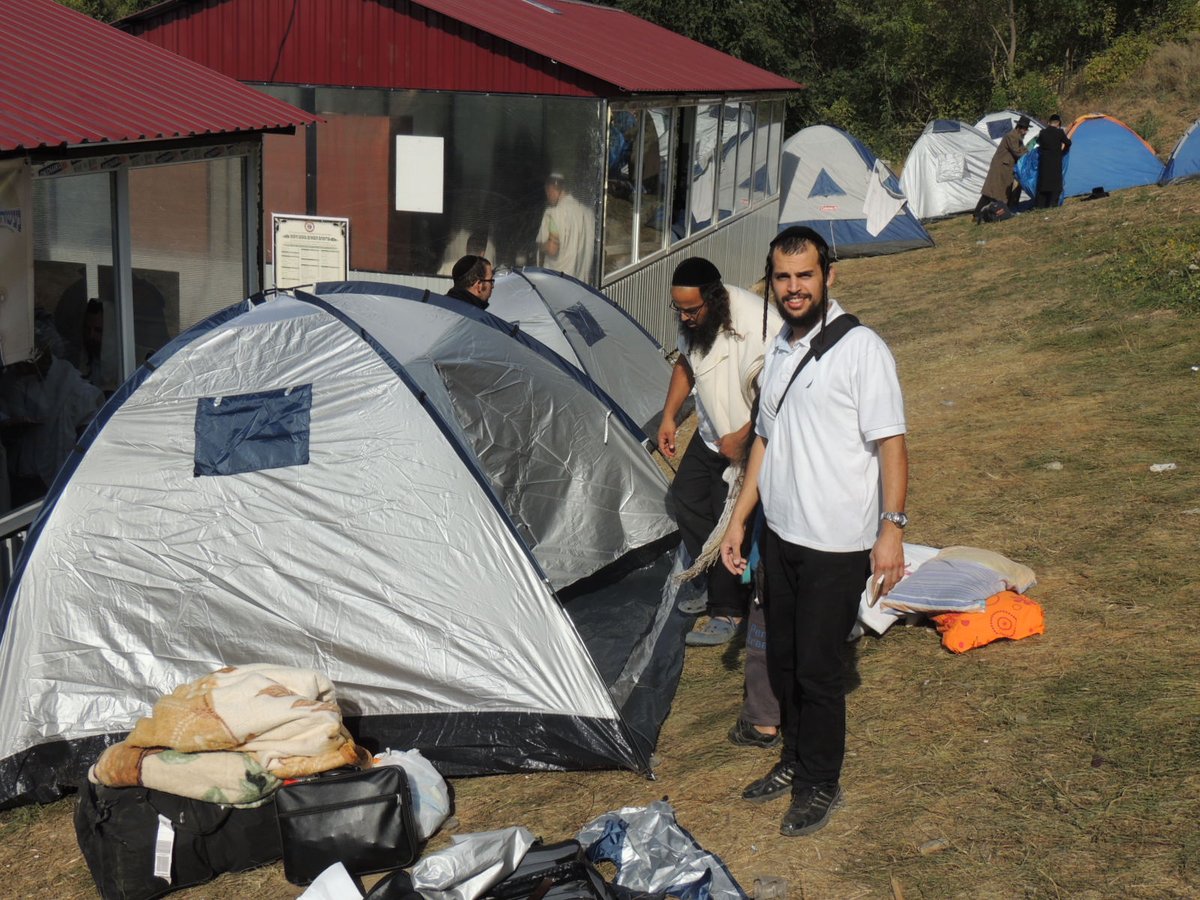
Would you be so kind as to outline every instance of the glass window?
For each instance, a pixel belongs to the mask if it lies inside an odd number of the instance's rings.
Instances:
[[[691,175],[690,203],[691,225],[690,232],[694,233],[712,225],[716,198],[721,139],[721,120],[722,108],[720,104],[701,104],[696,108]]]
[[[654,108],[643,111],[640,170],[638,259],[642,259],[666,247],[670,221],[669,199],[671,162],[670,157],[674,119],[674,111],[669,108]]]
[[[771,102],[770,149],[768,159],[768,189],[770,197],[777,195],[781,189],[779,168],[781,163],[785,109],[785,105],[783,99]]]
[[[756,203],[771,195],[768,161],[771,150],[771,135],[772,127],[770,102],[755,103],[757,125],[755,135],[751,184],[751,202]]]
[[[619,270],[635,261],[633,250],[635,200],[634,183],[637,177],[637,156],[634,151],[640,143],[637,111],[612,106],[609,111],[608,134],[608,151],[606,163],[604,237],[604,274]]]
[[[130,217],[135,359],[138,364],[185,328],[244,298],[246,290],[243,160],[237,157],[129,170]],[[101,267],[101,279],[111,281],[112,267]]]
[[[351,268],[356,271],[448,276],[455,262],[466,253],[485,255],[497,266],[539,264],[565,271],[588,282],[596,282],[597,212],[604,195],[600,177],[604,141],[598,101],[580,99],[316,88],[314,110],[328,121],[316,130],[317,160],[308,173],[316,175],[316,213],[350,218]],[[395,186],[396,136],[440,137],[443,141],[442,212],[396,210]],[[267,178],[264,201],[267,212],[298,212],[278,205],[295,202]]]

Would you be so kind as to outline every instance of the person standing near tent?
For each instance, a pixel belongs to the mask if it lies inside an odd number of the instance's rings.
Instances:
[[[544,266],[558,270],[586,282],[591,279],[594,250],[595,225],[593,213],[569,192],[563,174],[552,172],[544,184],[547,201],[536,240],[544,256]]]
[[[1037,192],[1035,199],[1035,208],[1047,208],[1058,205],[1063,188],[1063,176],[1062,169],[1063,157],[1070,149],[1071,141],[1061,127],[1061,117],[1056,113],[1050,117],[1048,127],[1041,130],[1038,137],[1038,169]]]
[[[1024,142],[1031,123],[1027,116],[1022,115],[1017,121],[1015,127],[1004,136],[993,155],[981,195],[974,212],[977,222],[981,212],[989,202],[1003,203],[1011,210],[1019,200],[1021,188],[1015,179],[1014,171],[1017,160],[1027,152]]]
[[[454,281],[452,288],[448,291],[447,296],[460,300],[481,309],[487,309],[494,287],[493,266],[487,258],[474,255],[465,255],[454,264],[451,274]]]
[[[673,272],[670,305],[680,319],[678,345],[679,355],[672,372],[658,434],[658,447],[666,458],[675,458],[678,413],[694,387],[697,397],[697,431],[684,453],[672,483],[671,493],[684,547],[694,561],[721,519],[730,485],[723,478],[732,461],[741,461],[751,428],[748,386],[763,363],[765,344],[761,298],[743,289],[723,285],[718,267],[706,259],[692,256],[679,264]],[[733,639],[747,613],[748,589],[720,564],[708,568],[707,622],[686,637],[688,645],[722,645]]]
[[[765,524],[762,540],[768,663],[780,704],[783,745],[780,762],[743,791],[744,800],[764,802],[791,790],[791,804],[781,823],[781,834],[797,837],[820,829],[843,800],[840,777],[845,751],[846,715],[843,653],[866,581],[885,594],[904,576],[903,534],[908,471],[903,400],[893,358],[882,338],[850,317],[828,293],[835,280],[825,241],[814,230],[798,225],[781,232],[770,244],[766,281],[785,324],[768,347],[762,381],[760,408],[743,486],[721,546],[723,564],[735,575],[745,571],[744,538],[754,507],[761,500]]]

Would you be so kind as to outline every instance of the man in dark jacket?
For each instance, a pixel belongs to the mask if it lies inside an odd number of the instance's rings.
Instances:
[[[453,287],[448,291],[448,296],[470,304],[480,309],[486,309],[494,287],[493,266],[489,260],[481,256],[467,255],[458,260],[452,268]]]
[[[1058,205],[1063,188],[1062,165],[1063,157],[1070,149],[1071,141],[1061,127],[1061,118],[1057,113],[1050,117],[1048,127],[1039,132],[1038,145],[1039,152],[1037,192],[1035,199],[1035,208],[1047,208]]]

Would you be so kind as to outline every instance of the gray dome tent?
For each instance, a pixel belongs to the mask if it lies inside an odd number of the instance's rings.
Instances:
[[[517,326],[589,375],[651,438],[655,437],[671,374],[662,346],[625,311],[602,293],[567,275],[542,268],[526,267],[498,276],[487,311]]]
[[[53,796],[148,711],[154,698],[221,665],[265,661],[322,670],[337,684],[351,730],[368,746],[417,746],[449,775],[554,768],[623,767],[644,770],[678,677],[684,620],[660,593],[664,573],[644,569],[629,576],[612,598],[595,581],[675,544],[674,524],[665,507],[666,482],[633,434],[596,398],[551,363],[501,332],[434,306],[354,294],[320,297],[299,294],[246,301],[200,324],[162,348],[106,405],[60,473],[30,534],[0,613],[0,803]]]

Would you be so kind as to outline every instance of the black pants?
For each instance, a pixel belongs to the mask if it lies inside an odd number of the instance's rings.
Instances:
[[[675,474],[671,488],[677,522],[685,548],[693,559],[698,556],[721,516],[729,488],[722,476],[729,464],[729,459],[709,449],[698,434],[692,438]],[[749,589],[718,560],[707,570],[708,588],[707,614],[713,616],[745,617],[748,607]]]
[[[1058,205],[1059,198],[1059,194],[1054,194],[1048,191],[1039,191],[1035,198],[1035,208],[1050,208]]]
[[[846,717],[845,690],[845,660],[848,636],[856,620],[858,605],[868,575],[870,550],[841,553],[819,551],[787,542],[766,528],[762,547],[765,572],[767,656],[771,682],[780,703],[783,742],[782,761],[796,764],[795,785],[834,783],[839,780],[845,749]]]

